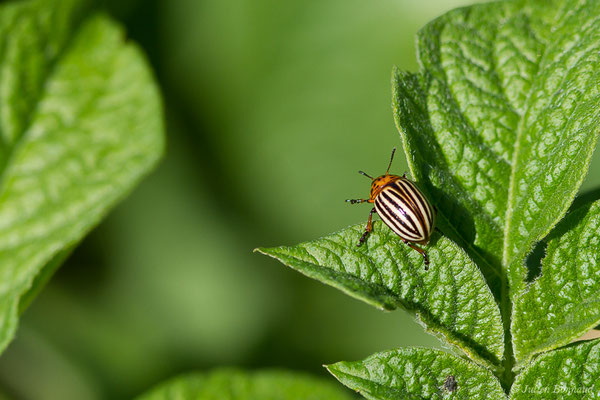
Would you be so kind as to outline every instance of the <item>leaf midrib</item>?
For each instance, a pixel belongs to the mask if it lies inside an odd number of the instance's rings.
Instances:
[[[559,32],[564,26],[570,15],[579,12],[579,9],[575,10],[568,9],[565,14],[565,5],[556,12],[553,21],[561,20],[560,24],[553,30],[547,41],[542,41],[540,37],[535,36],[536,42],[542,47],[540,56],[535,64],[536,72],[535,77],[532,81],[530,87],[525,103],[525,111],[522,117],[519,121],[517,132],[517,137],[513,154],[511,174],[509,181],[509,187],[507,203],[508,205],[505,217],[505,223],[502,253],[502,264],[506,272],[513,261],[513,257],[509,259],[510,248],[508,239],[514,207],[516,182],[516,162],[521,149],[520,146],[524,132],[524,125],[528,114],[530,110],[530,103],[532,96],[539,87],[540,76],[537,72],[547,59],[548,43],[552,43],[552,38],[555,32]],[[560,88],[565,79],[566,73],[561,80]],[[534,30],[530,31],[534,36]],[[563,211],[567,211],[568,205]],[[564,53],[560,58],[564,57]]]
[[[36,97],[32,103],[32,107],[26,113],[21,131],[17,133],[15,142],[6,146],[7,149],[4,164],[0,166],[0,193],[3,193],[5,184],[6,172],[10,166],[17,151],[25,142],[31,127],[34,117],[38,112],[44,96],[48,84],[64,54],[66,54],[71,46],[83,22],[82,18],[75,21],[70,21],[74,24],[70,27],[71,32],[59,48],[52,59],[48,63]],[[39,21],[36,17],[30,22],[39,29]],[[50,46],[50,41],[46,41],[43,48],[46,49]]]
[[[449,92],[455,108],[460,111],[461,108],[450,83],[446,70],[442,65],[442,51],[441,38],[443,30],[447,29],[449,25],[452,25],[452,21],[445,21],[439,34],[435,36],[436,46],[438,50],[439,66],[443,76],[443,81]],[[471,121],[466,118],[462,112],[459,112],[461,121],[469,128],[467,131],[472,139],[476,142],[478,148],[482,148],[493,155],[495,160],[506,165],[510,165],[501,155],[497,154],[481,141]],[[479,260],[484,262],[500,279],[503,285],[504,276],[502,265],[496,265],[496,263],[492,263],[485,257],[461,234],[450,224],[446,224],[451,227],[454,232],[463,240],[463,244],[467,244],[468,248],[478,255]],[[494,223],[494,218],[483,210],[479,211],[488,221],[489,225],[500,231],[501,227]],[[427,67],[422,60],[422,56],[418,55],[418,59],[421,69],[427,70]],[[466,8],[465,19],[469,18],[473,8]],[[428,116],[430,111],[424,110],[418,104],[414,104],[419,108]],[[412,176],[416,176],[413,166],[409,162]],[[463,185],[458,179],[456,184]],[[497,79],[497,75],[494,70],[494,75]],[[510,110],[515,112],[511,105]],[[509,104],[508,99],[505,99],[507,104]],[[494,61],[493,66],[498,64]],[[501,86],[498,81],[498,86]]]
[[[501,266],[492,265],[487,258],[482,255],[479,250],[472,245],[451,223],[446,223],[447,227],[453,231],[457,237],[461,238],[465,247],[471,250],[472,254],[476,254],[481,262],[487,265],[490,271],[493,271],[501,280],[503,276]],[[424,115],[429,115],[429,111],[421,106],[418,102],[414,101],[411,96],[404,96],[411,101],[412,105]],[[408,166],[412,176],[415,177],[419,175],[416,171],[416,165],[409,160]],[[408,155],[408,150],[405,142],[403,138],[403,144],[404,152]],[[492,218],[486,213],[483,214],[490,220],[490,225],[492,225]],[[395,66],[393,73],[396,77],[399,71]],[[426,67],[421,64],[421,69]],[[399,130],[403,129],[399,126],[397,126]],[[443,214],[442,210],[438,211]],[[459,181],[457,184],[461,184]],[[447,220],[450,220],[446,217]]]

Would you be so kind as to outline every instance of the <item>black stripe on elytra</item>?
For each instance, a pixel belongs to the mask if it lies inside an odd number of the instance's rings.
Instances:
[[[415,229],[413,229],[406,224],[402,219],[397,216],[394,210],[390,209],[388,203],[395,204],[397,211],[402,209],[390,199],[385,196],[381,197],[384,192],[381,192],[377,198],[375,203],[378,208],[381,208],[380,217],[383,213],[392,225],[400,232],[402,232],[407,238],[412,237],[417,240],[423,237],[418,231],[415,225]],[[411,218],[410,218],[404,214],[406,218],[405,219],[409,221],[414,225],[414,223]]]
[[[396,199],[406,205],[406,208],[413,212],[417,218],[419,225],[420,223],[423,227],[425,223],[421,211],[415,203],[411,199],[408,194],[404,195],[397,189],[393,187],[388,187],[384,192],[388,195]],[[419,232],[419,228],[413,220],[407,216],[407,218],[415,228],[416,231]],[[423,228],[423,236],[427,234],[427,229]]]
[[[419,224],[418,210],[415,211],[414,206],[406,196],[402,196],[400,192],[393,190],[386,191],[386,195],[390,202],[397,207],[400,204],[406,206],[398,211],[404,211],[397,217],[400,219],[404,218],[407,226],[410,222],[410,225],[415,233],[421,237],[425,236],[422,234],[418,224]],[[406,213],[408,211],[416,215],[416,219],[412,216]]]
[[[376,199],[375,203],[377,211],[381,218],[394,232],[402,237],[410,238],[414,236],[414,234],[407,230],[403,227],[398,225],[398,221],[394,218],[390,218],[389,210],[386,210],[386,205],[381,202],[381,200]]]
[[[433,221],[433,211],[431,206],[420,190],[418,189],[414,183],[407,180],[403,182],[407,184],[408,184],[414,192],[418,194],[418,198],[420,203],[423,205],[423,209],[427,210],[428,218],[432,223]]]
[[[379,215],[383,221],[391,228],[394,233],[401,237],[405,241],[411,241],[415,242],[420,240],[420,237],[408,231],[401,226],[397,225],[397,220],[389,219],[389,215],[385,213],[381,213],[381,209]]]
[[[405,202],[410,209],[414,209],[417,205],[407,196],[405,194],[406,189],[401,185],[400,185],[399,181],[396,181],[386,187],[389,190],[396,193],[404,198],[405,198]]]
[[[425,229],[432,225],[425,219],[429,219],[427,213],[427,206],[423,202],[422,195],[421,197],[420,192],[415,192],[415,188],[411,187],[412,185],[407,186],[409,187],[404,186],[404,182],[397,181],[398,186],[404,191],[406,196],[408,196],[414,205],[414,212],[424,228],[424,234],[426,235],[429,229]],[[421,207],[419,207],[419,202],[422,206],[423,212],[421,211]]]
[[[399,207],[398,202],[393,199],[396,199],[404,204],[406,208],[412,211],[420,221],[418,222],[422,223],[419,210],[415,209],[415,205],[411,203],[407,197],[402,195],[399,191],[392,187],[388,187],[387,190],[382,191],[381,194],[385,193],[390,202]],[[414,220],[410,217],[404,213],[407,219],[412,225],[417,233],[421,236],[420,231]],[[424,235],[426,234],[425,229],[423,229]]]

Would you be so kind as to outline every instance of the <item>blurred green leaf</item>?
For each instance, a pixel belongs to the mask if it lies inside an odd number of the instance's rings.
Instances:
[[[189,399],[204,400],[349,400],[355,398],[346,391],[333,383],[304,374],[273,370],[269,371],[247,372],[231,369],[224,369],[205,374],[201,373],[191,374],[176,378],[159,386],[138,398],[140,400],[185,400]]]
[[[600,321],[600,228],[600,200],[570,212],[565,219],[560,222],[550,236],[545,256],[542,261],[542,275],[527,287],[525,292],[516,298],[512,324],[514,346],[516,359],[520,362],[526,362],[532,355],[564,345],[596,326]]]
[[[0,6],[0,38],[2,57],[0,63],[2,74],[0,81],[0,99],[1,103],[0,114],[0,166],[4,172],[15,147],[28,129],[37,105],[44,94],[45,86],[70,39],[80,22],[86,8],[86,2],[75,0],[66,0],[53,6],[42,1],[10,2]]]
[[[596,399],[600,397],[600,339],[584,342],[578,342],[568,347],[543,354],[534,360],[521,371],[511,389],[510,400],[525,400],[534,399],[538,400],[549,399],[571,400],[590,399]]]
[[[0,89],[0,164],[1,168],[0,211],[0,296],[3,300],[0,313],[3,323],[0,333],[0,349],[4,349],[15,333],[19,298],[36,282],[31,293],[35,293],[47,278],[36,280],[45,265],[53,259],[57,260],[103,217],[111,206],[121,199],[157,161],[163,149],[162,114],[159,93],[142,55],[136,45],[126,44],[122,29],[104,15],[94,15],[84,20],[81,16],[84,8],[77,2],[35,1],[4,5],[0,10],[0,47],[2,51]],[[51,272],[57,266],[51,263],[47,272]]]
[[[392,147],[399,144],[389,109],[389,71],[394,62],[410,69],[414,67],[414,32],[434,16],[464,0],[430,0],[425,8],[416,2],[389,0],[373,2],[367,8],[362,0],[299,1],[257,0],[178,0],[163,3],[166,46],[159,62],[166,67],[165,82],[172,84],[174,105],[187,114],[196,129],[192,133],[201,176],[205,175],[211,180],[205,188],[219,197],[218,204],[224,212],[242,221],[250,219],[254,232],[250,236],[263,232],[262,243],[297,242],[365,219],[362,211],[343,204],[343,198],[369,190],[368,184],[355,171],[359,168],[383,168]],[[394,165],[395,172],[406,170],[405,161],[398,157]],[[328,174],[335,174],[337,179],[321,179]],[[372,145],[365,146],[365,135],[371,140]],[[320,218],[324,211],[329,218]]]
[[[503,355],[503,329],[499,310],[480,272],[464,251],[447,238],[435,233],[426,249],[431,262],[429,270],[424,270],[423,257],[407,246],[382,222],[373,223],[373,231],[362,247],[356,245],[364,229],[364,225],[356,225],[329,236],[290,247],[262,248],[257,250],[272,257],[308,276],[335,287],[374,306],[388,310],[400,307],[416,314],[432,333],[439,334],[446,340],[460,348],[476,360],[492,365],[498,365]]]
[[[466,360],[438,350],[415,348],[409,348],[384,352],[375,354],[362,361],[352,362],[341,362],[327,366],[328,370],[345,385],[359,392],[368,399],[379,400],[412,399],[439,399],[449,397],[456,399],[507,399],[498,381],[490,371]],[[450,385],[448,381],[452,381],[455,385]]]

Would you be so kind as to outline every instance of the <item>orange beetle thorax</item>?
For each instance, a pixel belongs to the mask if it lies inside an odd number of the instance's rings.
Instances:
[[[371,188],[369,202],[373,202],[385,186],[402,178],[401,176],[395,175],[385,174],[374,179],[372,183]]]

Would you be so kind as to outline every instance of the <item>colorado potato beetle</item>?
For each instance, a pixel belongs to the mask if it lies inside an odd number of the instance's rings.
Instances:
[[[425,245],[429,242],[432,233],[435,226],[436,210],[413,182],[406,178],[406,175],[400,176],[388,174],[390,169],[396,148],[393,148],[386,174],[374,178],[362,171],[358,172],[372,180],[369,199],[351,199],[345,200],[353,204],[367,202],[375,205],[370,212],[366,228],[357,246],[361,246],[372,229],[372,219],[373,213],[377,213],[383,221],[392,231],[398,235],[403,242],[423,256],[426,271],[428,269],[429,261],[426,251],[418,247],[414,243]]]

